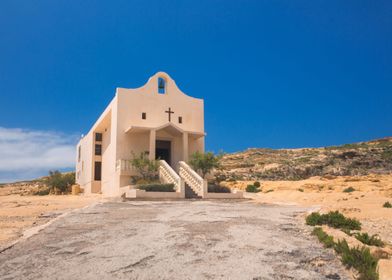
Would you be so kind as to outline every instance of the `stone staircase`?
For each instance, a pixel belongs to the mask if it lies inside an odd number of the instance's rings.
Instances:
[[[159,160],[159,177],[162,183],[173,183],[175,186],[177,192],[185,193],[185,198],[202,198],[206,195],[207,189],[207,182],[198,174],[187,164],[183,161],[179,161],[179,172],[178,174],[163,160]]]
[[[203,198],[216,199],[225,199],[229,198],[238,199],[243,198],[243,193],[235,191],[231,193],[208,193],[208,187],[207,180],[204,179],[191,168],[188,164],[183,161],[179,162],[178,174],[171,166],[169,166],[165,160],[160,160],[158,169],[160,181],[163,183],[167,183],[174,184],[175,188],[175,192],[150,192],[138,189],[131,186],[126,186],[125,197],[131,199],[135,199],[139,198],[144,199],[173,199],[192,198],[199,199]],[[124,171],[124,170],[128,172],[127,166],[119,162],[118,169]]]
[[[195,197],[194,193],[196,196],[202,198],[206,196],[208,188],[207,185],[207,181],[205,180],[191,168],[188,164],[183,161],[179,161],[179,176],[184,180],[186,187],[185,189],[186,193],[185,195],[187,196],[187,188],[188,190],[188,195],[191,196]]]
[[[171,166],[169,166],[165,160],[159,160],[159,166],[158,170],[159,176],[160,181],[164,183],[170,183],[174,184],[176,191],[176,192],[180,192],[183,193],[184,191],[184,180],[175,172]]]
[[[202,197],[195,192],[188,184],[185,184],[185,198],[194,199],[201,199]]]

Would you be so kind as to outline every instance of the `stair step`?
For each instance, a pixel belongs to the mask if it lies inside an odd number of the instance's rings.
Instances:
[[[203,198],[197,194],[188,184],[185,184],[185,198]]]

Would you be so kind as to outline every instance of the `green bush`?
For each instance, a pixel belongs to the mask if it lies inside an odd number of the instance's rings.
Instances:
[[[262,191],[260,182],[256,181],[252,184],[250,184],[246,187],[246,191],[249,192],[256,193]]]
[[[130,163],[136,170],[138,174],[143,180],[148,181],[155,180],[158,176],[159,161],[157,160],[150,160],[146,151],[139,154],[139,156],[135,155],[134,151],[133,153],[132,151],[132,158],[130,161]]]
[[[358,247],[352,248],[350,249],[348,245],[346,240],[341,241],[339,240],[334,247],[336,252],[341,255],[341,260],[344,265],[348,268],[355,268],[359,273],[359,277],[356,279],[363,280],[375,280],[379,279],[377,268],[378,259],[372,256],[369,249],[364,246],[360,248]]]
[[[220,166],[220,160],[223,156],[223,154],[215,155],[211,152],[203,153],[197,151],[190,156],[189,164],[191,165],[193,169],[197,171],[203,178],[214,169],[219,168]]]
[[[317,236],[319,241],[322,243],[323,243],[324,247],[329,248],[333,247],[335,243],[334,244],[333,238],[334,237],[330,236],[323,231],[322,228],[316,226],[312,232],[312,236],[313,235]]]
[[[348,193],[354,192],[356,190],[352,187],[347,187],[349,188],[345,188],[343,191],[343,192]]]
[[[141,190],[144,190],[148,192],[175,192],[175,189],[174,184],[160,184],[156,183],[154,184],[146,184],[138,185],[137,188]]]
[[[384,242],[380,239],[378,235],[374,235],[370,236],[366,233],[355,233],[354,236],[356,239],[367,245],[374,246],[382,247],[384,246]]]
[[[388,201],[384,203],[383,206],[385,208],[392,208],[392,204]]]
[[[49,171],[49,176],[45,179],[44,184],[48,187],[50,192],[54,192],[56,193],[58,191],[63,193],[68,192],[69,187],[71,187],[74,183],[75,185],[75,172],[64,173],[60,173],[60,172],[56,170],[54,171]]]
[[[261,191],[259,188],[254,185],[247,185],[246,190],[246,192],[256,193]]]
[[[44,195],[48,195],[50,191],[50,189],[48,188],[44,189],[40,189],[34,192],[33,195],[43,196]]]
[[[361,224],[358,220],[349,218],[347,218],[342,214],[337,211],[332,211],[327,214],[321,214],[321,215],[317,212],[312,213],[306,217],[306,224],[313,226],[318,225],[327,225],[335,228],[351,230],[360,230],[361,228]]]
[[[343,239],[342,241],[340,240],[336,243],[334,242],[332,237],[325,233],[320,227],[315,227],[312,234],[318,237],[319,241],[323,243],[324,247],[330,248],[333,247],[336,253],[340,255],[342,263],[348,268],[352,268],[356,269],[359,273],[359,277],[355,279],[364,280],[378,280],[379,278],[377,267],[378,259],[372,256],[369,249],[364,246],[360,248],[359,247],[351,248],[348,245],[347,241]]]
[[[159,180],[153,179],[148,180],[140,178],[136,180],[135,184],[138,185],[154,184],[160,184]]]
[[[230,188],[229,188],[225,186],[215,185],[217,184],[210,184],[212,185],[208,185],[208,192],[213,193],[229,193],[231,192]]]
[[[322,225],[323,223],[323,221],[320,214],[318,212],[314,212],[312,213],[306,217],[306,224],[309,225],[314,226],[318,225]]]

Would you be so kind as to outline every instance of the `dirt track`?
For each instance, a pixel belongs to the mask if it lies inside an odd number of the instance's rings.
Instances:
[[[307,209],[290,206],[277,206],[263,205],[247,202],[187,201],[171,202],[108,202],[74,212],[56,221],[36,235],[16,245],[0,254],[0,279],[349,279],[339,262],[330,251],[323,249],[317,240],[309,235],[308,229],[303,225],[303,220],[295,217]]]
[[[7,194],[10,188],[0,188],[0,252],[11,243],[22,236],[24,232],[30,228],[44,224],[56,217],[73,209],[81,208],[101,200],[101,196],[88,196],[57,195],[37,196],[32,196],[28,195],[24,196],[12,194],[14,195]]]

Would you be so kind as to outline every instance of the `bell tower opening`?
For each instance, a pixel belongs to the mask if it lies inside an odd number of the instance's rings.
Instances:
[[[166,92],[166,80],[164,78],[160,77],[158,79],[158,93],[161,94],[165,94]]]

